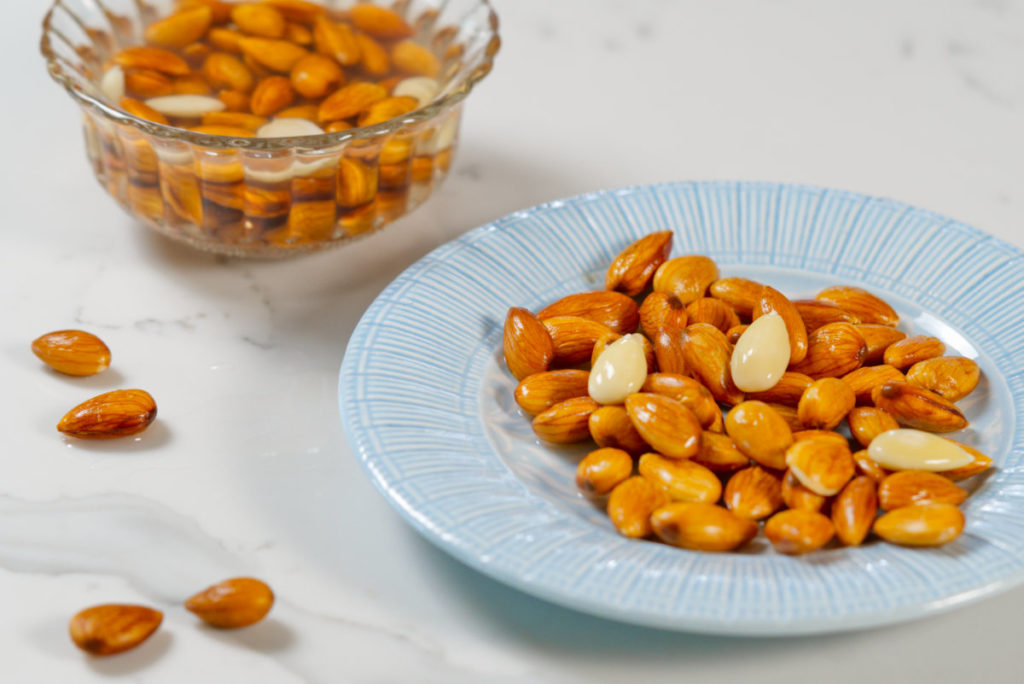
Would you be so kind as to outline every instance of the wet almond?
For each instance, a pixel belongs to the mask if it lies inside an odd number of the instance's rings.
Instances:
[[[733,550],[746,544],[756,535],[758,527],[756,522],[742,518],[722,507],[706,503],[684,502],[676,502],[657,508],[649,518],[654,531],[661,540],[669,544],[687,549],[712,552],[721,552]]]
[[[875,405],[891,414],[901,425],[930,432],[950,432],[962,429],[968,426],[968,421],[961,411],[953,404],[935,393],[902,382],[887,382],[872,390],[872,398]]]
[[[527,310],[519,307],[513,307],[509,309],[504,325],[503,338],[504,359],[510,371],[516,378],[521,380],[535,373],[546,371],[554,358],[555,352],[552,340],[546,327]]]
[[[766,467],[782,471],[786,466],[786,452],[793,442],[792,431],[776,410],[763,402],[755,401],[745,401],[733,407],[726,416],[725,423],[726,432],[741,452]]]
[[[578,465],[576,473],[576,485],[585,494],[595,496],[601,496],[609,493],[619,484],[624,481],[632,474],[633,466],[633,460],[629,453],[620,449],[610,448],[600,448],[589,453]]]
[[[376,84],[367,82],[358,82],[344,86],[321,102],[319,110],[319,120],[325,123],[340,119],[347,119],[359,115],[374,103],[387,97],[387,91],[382,87]]]
[[[652,513],[669,502],[667,491],[641,476],[632,476],[614,487],[609,496],[607,504],[607,512],[612,523],[621,535],[632,538],[642,538],[652,534]]]
[[[956,506],[949,504],[923,504],[894,509],[878,518],[874,524],[874,532],[890,543],[908,546],[939,546],[955,540],[963,531],[965,520],[962,512]]]
[[[733,350],[723,332],[708,324],[698,323],[689,326],[683,330],[680,337],[686,369],[703,383],[719,402],[731,405],[739,404],[743,399],[743,393],[735,385],[732,378],[730,362]]]
[[[898,370],[891,366],[885,365],[876,366],[864,366],[842,376],[842,380],[853,390],[857,405],[862,406],[872,404],[872,393],[875,388],[887,382],[905,382],[905,376]]]
[[[188,599],[184,604],[187,609],[211,626],[223,629],[235,629],[255,624],[264,618],[273,606],[274,594],[267,584],[258,579],[242,577],[225,580],[212,586]]]
[[[735,311],[729,305],[718,299],[707,297],[702,297],[690,303],[685,309],[689,323],[707,323],[725,332],[741,323]]]
[[[882,409],[875,407],[859,407],[850,411],[847,417],[851,434],[864,448],[868,447],[873,439],[883,432],[899,428],[897,421],[889,414]]]
[[[605,289],[620,292],[629,296],[636,296],[645,290],[650,284],[658,267],[667,259],[672,245],[672,231],[662,231],[649,234],[635,241],[619,254],[609,267],[606,274]]]
[[[129,389],[112,391],[98,395],[83,402],[65,414],[58,424],[57,429],[64,434],[73,437],[85,439],[105,439],[129,436],[143,431],[152,423],[157,414],[157,406],[152,396],[143,390]]]
[[[695,455],[701,448],[701,438],[702,429],[695,415],[680,402],[665,396],[648,393],[636,393],[626,398],[625,407],[635,428],[647,443],[657,452],[670,458],[688,458]]]
[[[790,364],[797,364],[804,360],[808,353],[809,340],[805,326],[796,308],[788,298],[776,289],[766,285],[762,287],[761,294],[753,312],[754,321],[769,313],[774,312],[781,316],[786,328],[789,340]]]
[[[890,326],[896,326],[899,322],[899,316],[888,303],[875,295],[860,288],[849,286],[835,286],[823,290],[816,295],[815,299],[833,304],[855,316],[864,324],[878,324]]]
[[[798,405],[798,416],[802,424],[810,428],[828,430],[835,428],[855,406],[855,396],[853,390],[841,380],[836,378],[823,378],[814,382],[804,393]]]
[[[111,357],[110,350],[100,338],[88,332],[79,330],[61,330],[48,333],[39,337],[32,342],[31,349],[38,358],[55,370],[66,375],[79,376],[88,376],[100,373],[109,368]]]
[[[880,363],[883,361],[885,350],[892,344],[906,338],[906,333],[888,325],[870,324],[858,324],[856,327],[864,339],[867,346],[867,353],[864,360],[865,365]]]
[[[654,335],[652,343],[653,351],[656,361],[656,367],[660,372],[677,375],[685,375],[689,373],[684,347],[684,330],[672,328],[662,328]]]
[[[785,463],[796,478],[811,491],[822,496],[831,496],[837,494],[854,475],[854,463],[848,446],[833,439],[818,438],[794,442],[786,452]]]
[[[541,439],[547,442],[559,444],[565,444],[574,443],[586,440],[590,436],[589,425],[589,417],[600,406],[588,397],[577,397],[558,403],[537,415],[532,422],[533,431]]]
[[[751,520],[760,520],[770,515],[783,505],[781,478],[756,465],[736,472],[729,479],[725,487],[723,500],[725,505],[737,516]]]
[[[287,74],[301,58],[308,54],[307,50],[288,41],[254,37],[243,37],[239,42],[239,46],[244,54],[258,64],[272,71]]]
[[[981,375],[980,369],[976,361],[963,357],[940,357],[917,362],[907,371],[906,380],[911,385],[934,392],[948,401],[956,402],[969,395],[978,385]]]
[[[115,55],[114,62],[126,69],[148,69],[175,76],[187,75],[190,69],[185,60],[174,53],[164,49],[150,46],[137,46],[123,49]]]
[[[782,479],[781,495],[783,502],[787,508],[820,512],[825,505],[827,498],[813,492],[802,485],[799,480],[791,471],[787,470]]]
[[[435,78],[439,76],[441,69],[441,64],[437,57],[428,49],[410,40],[402,40],[392,46],[390,55],[392,64],[397,70],[409,75]]]
[[[717,265],[709,258],[699,255],[688,255],[667,260],[656,270],[653,281],[653,290],[676,296],[682,304],[686,305],[703,296],[712,282],[718,279],[719,274]]]
[[[622,334],[634,333],[639,325],[639,308],[633,299],[618,292],[606,291],[595,291],[569,295],[560,299],[538,312],[537,317],[541,320],[563,316],[575,316],[585,318],[605,325],[613,331]]]
[[[704,466],[715,473],[730,473],[744,468],[750,465],[750,458],[741,452],[729,436],[705,430],[701,436],[701,449],[691,460]]]
[[[270,5],[248,3],[235,6],[231,12],[231,18],[240,31],[248,35],[266,38],[281,38],[285,36],[287,24],[285,17],[276,9]]]
[[[639,454],[651,449],[633,425],[625,408],[616,406],[602,406],[589,415],[588,426],[592,438],[598,446],[621,449],[632,454]]]
[[[934,472],[941,472],[963,467],[972,463],[976,459],[972,454],[960,447],[959,443],[924,431],[912,429],[896,429],[883,432],[875,437],[868,448],[869,457],[882,466],[894,470],[922,470]]]
[[[817,300],[793,300],[793,304],[804,323],[806,329],[809,333],[827,324],[841,322],[856,324],[860,322],[859,318],[831,303]]]
[[[648,374],[640,391],[667,396],[679,401],[692,411],[704,428],[710,428],[717,420],[721,420],[721,411],[710,392],[699,382],[690,377],[679,374],[659,372]]]
[[[324,16],[316,17],[313,26],[313,38],[317,52],[334,59],[342,66],[354,66],[359,62],[361,55],[359,44],[353,31],[347,24],[337,23]]]
[[[592,320],[576,316],[555,316],[541,321],[542,325],[546,328],[554,347],[554,358],[556,362],[565,365],[575,365],[591,359],[594,346],[599,339],[613,332],[610,328]]]
[[[528,374],[521,380],[514,393],[515,401],[526,414],[536,415],[567,399],[587,396],[589,373],[583,370],[565,369],[564,370],[544,371]]]
[[[885,350],[883,356],[884,363],[901,370],[909,367],[920,361],[942,356],[945,351],[945,346],[943,342],[935,337],[919,335],[902,339],[888,346]]]
[[[318,99],[333,91],[346,81],[342,68],[334,60],[319,54],[309,54],[299,59],[292,68],[290,75],[291,86],[302,96],[311,99]]]
[[[652,341],[662,329],[667,328],[678,330],[685,328],[688,322],[685,307],[676,296],[660,292],[652,292],[644,300],[639,310],[640,324],[645,335]]]
[[[666,491],[672,501],[681,501],[715,503],[722,496],[722,486],[717,476],[709,469],[704,466],[687,459],[669,459],[655,453],[646,453],[638,460],[638,473]]]
[[[404,96],[398,97],[388,97],[372,104],[358,116],[358,126],[369,126],[384,122],[411,112],[418,108],[419,104],[416,98]],[[630,300],[634,307],[637,305]]]
[[[94,656],[109,656],[135,648],[148,639],[159,628],[164,615],[159,611],[145,606],[126,604],[104,604],[85,609],[76,614],[69,623],[69,633],[72,640],[78,648]]]
[[[813,511],[796,509],[783,511],[771,517],[765,524],[764,533],[777,552],[792,555],[799,555],[817,550],[825,546],[835,534],[835,529],[831,520],[823,514]]]
[[[906,506],[927,503],[941,503],[959,505],[967,498],[967,491],[955,484],[947,478],[933,472],[914,470],[907,470],[894,473],[886,477],[878,486],[878,498],[880,507],[887,511]]]
[[[252,93],[250,105],[253,114],[258,116],[269,117],[292,104],[295,94],[289,79],[282,76],[270,76],[260,81]]]
[[[866,354],[866,344],[855,326],[847,323],[831,323],[816,329],[808,338],[807,355],[802,361],[791,366],[790,371],[802,373],[816,379],[826,377],[841,377],[860,367]]]
[[[150,24],[147,28],[144,35],[147,42],[164,48],[182,48],[201,39],[211,24],[213,16],[210,7],[200,6],[183,10]]]
[[[349,17],[352,23],[357,29],[377,38],[386,39],[398,39],[413,36],[413,31],[400,14],[390,9],[366,2],[356,4],[349,9]]]
[[[875,482],[879,483],[887,477],[891,472],[876,462],[870,457],[867,449],[863,449],[853,453],[853,457],[855,464],[857,473],[867,476]]]
[[[862,475],[852,479],[837,496],[832,504],[831,517],[839,541],[846,546],[857,546],[861,544],[871,529],[876,517],[878,506],[878,500],[876,492],[876,482],[870,477]]]
[[[761,296],[762,284],[748,279],[736,277],[718,279],[709,286],[710,296],[725,302],[742,318],[748,319],[752,317],[754,309],[758,306]]]

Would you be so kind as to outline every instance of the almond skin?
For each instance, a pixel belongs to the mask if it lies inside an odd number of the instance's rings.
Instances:
[[[780,315],[785,323],[790,344],[790,365],[799,364],[808,355],[809,341],[805,325],[796,308],[788,298],[776,289],[766,285],[762,288],[760,296],[753,312],[754,319],[774,311]]]
[[[274,594],[268,585],[258,579],[242,577],[225,580],[206,589],[185,601],[185,608],[213,627],[224,629],[232,629],[244,627],[257,623],[265,617],[274,604]]]
[[[244,37],[239,40],[239,45],[243,53],[257,64],[270,70],[284,74],[289,73],[296,63],[309,52],[303,48],[288,41],[255,37]]]
[[[574,294],[564,297],[546,307],[537,314],[537,318],[542,321],[553,317],[576,316],[597,322],[620,334],[635,333],[639,324],[639,309],[635,301],[629,297],[618,292],[604,291],[596,291]]]
[[[744,454],[738,449],[733,441],[728,435],[715,433],[705,430],[701,436],[701,448],[697,455],[692,457],[693,461],[700,464],[717,473],[730,473],[746,467],[750,465],[750,458]]]
[[[576,485],[584,494],[592,496],[601,496],[607,494],[619,484],[624,481],[631,475],[633,468],[633,460],[629,453],[620,449],[610,448],[600,448],[589,453],[578,465],[576,473]]]
[[[292,87],[303,97],[311,99],[318,99],[326,95],[345,82],[345,76],[343,71],[336,61],[320,54],[309,54],[299,59],[292,68],[290,72],[290,79]]]
[[[343,66],[353,66],[358,63],[361,55],[359,44],[353,31],[347,24],[340,24],[333,22],[325,16],[320,16],[315,19],[313,26],[313,36],[316,50],[321,54],[332,58]]]
[[[646,453],[641,456],[638,462],[638,473],[656,485],[664,489],[672,501],[684,501],[708,503],[715,503],[722,496],[722,485],[716,475],[706,467],[687,459],[676,460],[667,458],[655,453]]]
[[[849,448],[833,439],[819,438],[797,441],[787,450],[785,460],[787,466],[802,484],[813,492],[822,496],[831,496],[838,493],[854,475],[855,467]]]
[[[901,370],[909,367],[920,361],[942,356],[946,350],[943,342],[937,338],[923,335],[916,335],[895,342],[886,348],[883,355],[884,363]]]
[[[881,509],[888,511],[906,506],[927,503],[939,503],[959,505],[967,498],[967,491],[937,473],[909,470],[894,473],[886,477],[878,487],[878,498]]]
[[[721,411],[710,392],[700,382],[682,374],[660,372],[654,373],[649,373],[640,391],[667,396],[681,402],[695,414],[704,429],[708,429],[717,422],[721,420]]]
[[[79,330],[61,330],[45,334],[33,341],[31,347],[34,354],[51,368],[63,374],[75,376],[90,376],[104,371],[109,367],[111,356],[110,350],[101,339],[90,333]]]
[[[650,535],[652,531],[651,517],[653,512],[670,501],[667,492],[642,476],[633,476],[618,484],[610,493],[607,504],[607,512],[612,523],[621,535],[632,538],[641,538]]]
[[[673,295],[660,292],[652,292],[644,300],[639,310],[640,324],[645,335],[653,341],[659,332],[664,328],[680,330],[686,327],[688,321],[685,307],[679,299]]]
[[[823,378],[814,382],[804,393],[798,405],[798,417],[803,424],[809,428],[828,430],[835,428],[855,406],[855,395],[852,389],[846,383],[836,378]]]
[[[835,529],[830,519],[819,512],[798,509],[783,511],[773,516],[765,523],[764,532],[777,552],[792,555],[798,555],[818,550],[827,544],[835,534]]]
[[[231,18],[240,31],[248,35],[266,38],[281,38],[285,36],[287,25],[286,18],[277,10],[270,5],[246,3],[234,7],[231,12]]]
[[[435,79],[441,72],[441,63],[433,53],[425,47],[410,40],[403,40],[393,45],[391,49],[391,62],[398,71],[415,76],[425,76]]]
[[[865,365],[880,363],[883,359],[885,350],[892,344],[906,338],[906,333],[888,325],[868,324],[858,324],[856,327],[864,339],[867,346],[867,353],[864,360]]]
[[[503,347],[506,364],[513,376],[521,380],[535,373],[546,371],[554,358],[555,352],[553,343],[546,327],[541,323],[526,309],[514,307],[509,309],[504,325],[503,334]]]
[[[859,407],[850,411],[847,417],[852,436],[866,449],[874,438],[883,432],[898,428],[899,424],[892,416],[882,409],[875,407]]]
[[[703,296],[712,282],[718,279],[719,274],[717,265],[707,257],[699,255],[688,255],[671,259],[665,262],[656,270],[653,281],[653,290],[676,296],[685,306]]]
[[[546,328],[553,345],[555,362],[565,365],[574,365],[583,363],[590,359],[596,342],[603,337],[614,332],[603,324],[584,318],[576,316],[556,316],[542,321],[542,325]]]
[[[295,94],[289,79],[282,76],[270,76],[260,81],[252,93],[250,104],[252,113],[258,116],[268,117],[292,104]]]
[[[685,310],[690,324],[697,323],[706,323],[720,329],[723,333],[740,324],[740,320],[736,313],[729,305],[722,301],[714,298],[702,297],[690,303]]]
[[[563,444],[574,443],[586,440],[590,436],[589,425],[589,417],[600,405],[589,397],[577,397],[559,403],[537,415],[532,422],[532,427],[536,435],[543,440],[552,443]]]
[[[820,512],[825,505],[826,497],[819,495],[804,487],[791,471],[787,470],[782,479],[781,493],[783,502],[787,508]]]
[[[876,492],[876,482],[870,477],[862,475],[852,479],[837,496],[832,505],[831,516],[837,536],[841,543],[847,546],[857,546],[861,544],[871,529],[876,517],[878,506],[878,500]]]
[[[684,331],[679,329],[666,327],[659,330],[652,339],[653,352],[656,360],[657,369],[661,372],[676,375],[688,375],[688,367],[684,347]]]
[[[739,316],[745,319],[750,319],[760,300],[763,285],[749,279],[734,277],[718,279],[709,286],[710,296],[723,301],[731,306]]]
[[[967,427],[969,422],[957,407],[937,394],[906,383],[894,382],[887,382],[875,388],[872,393],[872,398],[876,406],[888,412],[902,425],[926,431],[942,433],[956,431]]]
[[[145,38],[147,42],[161,47],[178,48],[184,47],[199,40],[204,36],[212,21],[212,10],[208,7],[200,6],[195,8],[185,9],[153,23],[148,26],[145,32]]]
[[[591,437],[599,447],[608,447],[620,449],[637,455],[651,449],[634,426],[624,406],[614,406],[602,406],[593,412],[588,419],[588,425]]]
[[[519,383],[514,394],[515,400],[522,410],[529,415],[536,415],[567,399],[587,396],[588,390],[589,372],[575,369],[562,369],[564,370],[547,371],[530,374]]]
[[[993,462],[992,458],[974,448],[956,440],[950,440],[973,456],[975,460],[970,464],[951,470],[939,472],[940,475],[954,481],[958,481],[963,480],[983,472],[992,466]]]
[[[779,403],[794,407],[798,406],[801,398],[808,387],[815,382],[810,376],[790,371],[786,371],[775,385],[771,389],[760,392],[750,393],[747,398],[768,403]]]
[[[114,58],[115,63],[127,69],[150,69],[174,76],[181,76],[189,73],[190,69],[185,60],[172,52],[161,48],[145,46],[137,46],[123,49]]]
[[[790,371],[802,373],[816,379],[826,377],[840,377],[860,367],[866,354],[867,348],[863,338],[854,325],[846,323],[831,323],[816,329],[808,338],[807,355],[802,361],[791,366]]]
[[[712,326],[704,323],[690,325],[682,332],[681,339],[683,346],[683,357],[687,369],[703,382],[718,402],[735,405],[743,401],[743,393],[736,388],[731,376],[730,362],[732,348],[723,332]]]
[[[978,364],[973,360],[963,357],[940,357],[917,362],[907,371],[906,380],[909,384],[935,393],[952,402],[958,401],[969,395],[979,384],[981,373]]]
[[[702,428],[697,418],[683,403],[662,395],[647,393],[635,393],[625,399],[625,407],[634,426],[646,442],[657,452],[671,458],[690,458],[700,450]]]
[[[905,376],[897,369],[888,365],[878,365],[876,366],[864,366],[842,376],[842,380],[852,389],[858,406],[872,405],[872,392],[876,387],[888,382],[905,382]]]
[[[713,504],[688,502],[675,502],[659,508],[651,514],[650,521],[654,531],[661,540],[672,545],[688,549],[712,552],[721,552],[733,550],[746,544],[756,535],[758,527],[756,522],[744,519],[724,508]]]
[[[372,104],[360,114],[357,122],[359,126],[370,126],[387,121],[418,109],[419,103],[415,97],[399,96],[401,97],[387,97]],[[635,308],[635,303],[630,300]]]
[[[875,295],[860,288],[845,286],[835,286],[823,290],[816,295],[815,299],[833,304],[859,318],[862,323],[895,326],[899,324],[899,317],[889,304]]]
[[[736,472],[729,478],[724,491],[724,504],[737,516],[750,520],[759,520],[770,515],[782,506],[782,483],[779,477],[756,465]]]
[[[413,36],[413,30],[397,12],[387,8],[365,2],[356,4],[349,9],[349,17],[353,25],[360,30],[377,38],[386,39],[398,39]]]
[[[792,431],[777,411],[764,402],[754,401],[744,401],[731,409],[725,419],[725,430],[741,452],[766,467],[782,471],[786,466],[785,452],[793,443]]]
[[[78,648],[94,656],[107,656],[123,652],[139,646],[155,632],[162,622],[163,614],[159,611],[144,606],[125,604],[104,604],[85,609],[75,615],[69,623],[69,632],[72,640]]]
[[[806,329],[809,333],[829,323],[843,322],[856,324],[860,322],[859,318],[831,303],[817,300],[794,300],[793,304],[804,323]]]
[[[57,425],[57,429],[65,435],[85,439],[105,439],[129,436],[144,431],[158,414],[156,404],[151,395],[140,389],[127,390],[117,390],[98,395],[80,404],[68,412]]]
[[[911,546],[939,546],[954,540],[962,533],[965,522],[963,514],[957,507],[950,504],[923,504],[894,509],[878,518],[874,524],[874,532],[890,543]]]
[[[656,271],[666,260],[671,250],[673,235],[671,231],[662,231],[649,234],[632,243],[615,258],[606,273],[605,290],[617,291],[630,296],[636,296],[645,290],[650,284]]]

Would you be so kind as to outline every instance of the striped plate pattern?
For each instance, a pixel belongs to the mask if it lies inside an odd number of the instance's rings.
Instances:
[[[342,366],[339,391],[342,420],[353,450],[382,494],[428,539],[474,568],[519,589],[569,607],[623,621],[671,629],[734,634],[792,634],[853,629],[914,618],[1008,588],[1024,580],[1024,284],[1024,252],[968,226],[901,203],[842,191],[766,183],[706,182],[642,186],[585,195],[524,210],[478,228],[430,253],[398,277],[369,308],[350,340]],[[777,555],[760,540],[740,554],[702,554],[617,536],[601,511],[576,493],[572,480],[579,449],[554,449],[537,443],[511,398],[515,383],[500,361],[501,325],[509,305],[537,308],[567,293],[602,287],[604,269],[625,245],[647,232],[674,230],[674,254],[701,253],[716,259],[723,273],[767,281],[792,296],[809,296],[828,284],[862,285],[888,299],[900,311],[904,330],[941,336],[950,351],[977,359],[985,376],[978,390],[961,404],[973,426],[957,437],[991,454],[999,468],[979,483],[965,506],[968,529],[957,542],[935,550],[905,549],[877,542],[853,549],[834,548],[798,559]]]

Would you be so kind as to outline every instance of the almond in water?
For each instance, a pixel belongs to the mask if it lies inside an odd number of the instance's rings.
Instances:
[[[80,404],[65,414],[58,424],[57,429],[64,434],[73,437],[85,439],[105,439],[129,436],[142,432],[152,423],[157,414],[156,404],[152,396],[143,390],[129,389],[109,392],[98,395]]]
[[[101,339],[90,333],[79,330],[61,330],[45,334],[33,341],[31,347],[33,352],[39,359],[58,372],[74,376],[88,376],[102,372],[109,367],[111,356],[109,348]]]
[[[225,580],[206,589],[185,601],[185,607],[209,625],[223,629],[234,629],[248,626],[257,623],[267,615],[274,603],[274,594],[268,585],[260,580],[252,578],[241,577]]]
[[[139,605],[121,604],[104,604],[85,609],[76,614],[69,623],[69,633],[72,640],[78,648],[94,656],[107,656],[117,654],[137,647],[149,638],[159,627],[164,616],[160,611]]]

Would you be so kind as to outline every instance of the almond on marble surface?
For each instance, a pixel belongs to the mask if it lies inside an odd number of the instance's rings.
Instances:
[[[111,358],[110,350],[102,340],[93,334],[79,330],[61,330],[42,335],[33,341],[31,347],[34,354],[41,360],[55,370],[67,375],[80,376],[90,376],[106,370],[109,366]]]
[[[162,612],[141,605],[121,604],[104,604],[85,609],[76,614],[69,623],[69,633],[72,640],[78,648],[94,656],[109,656],[135,648],[151,636],[159,627],[163,618]]]
[[[268,585],[260,580],[252,578],[241,577],[226,580],[211,586],[185,601],[185,608],[212,626],[224,629],[233,629],[248,626],[260,621],[267,615],[274,603],[274,594]]]

